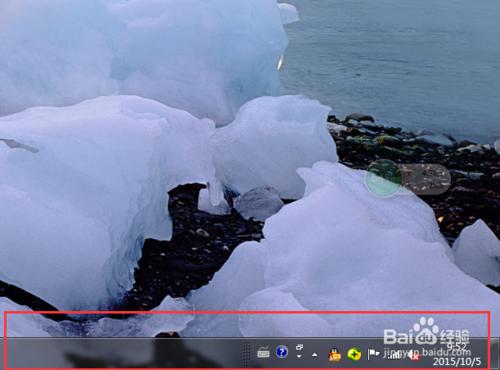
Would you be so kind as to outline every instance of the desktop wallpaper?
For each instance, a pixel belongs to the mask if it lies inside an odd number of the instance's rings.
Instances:
[[[0,311],[64,311],[69,310],[184,311],[183,315],[11,315],[8,326],[8,337],[327,337],[380,336],[385,329],[406,330],[422,316],[338,315],[191,315],[189,311],[262,311],[478,310],[491,312],[491,335],[500,336],[500,159],[500,5],[498,1],[291,0],[287,3],[265,0],[0,0]],[[487,335],[482,317],[444,315],[438,319],[440,329],[468,330],[471,336]],[[427,319],[418,326],[433,328],[434,324]]]

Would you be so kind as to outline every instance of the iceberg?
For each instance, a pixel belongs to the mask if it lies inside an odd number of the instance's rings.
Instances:
[[[262,222],[279,211],[284,205],[284,203],[279,196],[278,192],[272,187],[263,186],[258,188],[253,189],[234,200],[234,204],[235,208],[241,216],[247,220],[253,218]]]
[[[243,194],[260,186],[275,187],[280,195],[287,197],[299,196],[304,190],[304,184],[295,171],[299,166],[310,165],[317,160],[337,160],[335,144],[326,131],[325,116],[329,109],[303,97],[269,97],[256,99],[244,106],[235,121],[226,127],[217,129],[211,120],[196,118],[187,112],[168,107],[158,102],[134,96],[114,96],[97,98],[64,108],[38,107],[0,118],[0,262],[0,271],[5,281],[16,285],[34,294],[60,309],[92,309],[108,307],[118,302],[133,285],[133,275],[145,239],[170,240],[172,227],[168,212],[168,191],[181,184],[198,183],[208,186],[200,194],[200,208],[219,213],[230,212],[229,205],[225,203],[223,190],[232,189]],[[275,193],[275,202],[282,202]]]
[[[299,15],[298,11],[295,6],[292,5],[287,3],[279,3],[278,6],[280,10],[281,14],[281,18],[284,25],[290,24],[299,21]]]
[[[33,108],[24,112],[0,118],[0,137],[37,149],[33,152],[20,147],[12,148],[0,142],[0,266],[0,271],[7,282],[15,284],[61,309],[94,309],[114,303],[133,285],[133,274],[145,237],[166,240],[171,237],[171,225],[167,208],[168,198],[167,192],[180,184],[197,182],[211,185],[212,195],[222,197],[222,193],[216,191],[215,171],[209,153],[208,142],[215,129],[213,122],[196,118],[185,112],[170,108],[150,100],[129,96],[99,98],[66,108]]]
[[[206,212],[215,215],[226,215],[231,213],[231,209],[228,203],[224,198],[217,204],[213,205],[210,199],[210,190],[205,188],[200,190],[198,200],[198,210]]]
[[[11,321],[12,315],[10,315],[7,323],[8,333],[8,337],[50,337],[50,334],[45,330],[44,326],[49,320],[39,315],[16,315],[15,319]],[[9,299],[4,297],[0,297],[0,314],[2,318],[0,321],[0,339],[3,338],[4,332],[4,311],[30,311],[30,309],[24,306],[18,305]]]
[[[193,308],[182,298],[172,298],[168,296],[153,311],[182,311],[182,314],[171,315],[155,314],[132,315],[128,318],[120,319],[105,317],[86,320],[85,316],[81,316],[73,321],[65,320],[58,322],[49,319],[38,314],[8,314],[7,337],[53,337],[94,338],[125,337],[150,338],[162,333],[182,331],[192,319],[193,315],[187,313]],[[20,311],[27,312],[32,310],[27,307],[19,305],[4,297],[0,297],[0,313],[3,317],[4,311]],[[4,330],[4,321],[1,320],[0,328],[3,336]]]
[[[304,183],[295,170],[300,167],[311,166],[316,162],[323,160],[334,162],[338,161],[335,144],[327,129],[326,121],[330,109],[316,101],[300,96],[282,96],[278,97],[261,97],[248,102],[237,112],[235,120],[229,125],[219,128],[211,139],[211,145],[217,169],[217,174],[223,184],[238,194],[244,194],[253,189],[263,186],[270,186],[277,190],[281,198],[292,199],[299,199],[304,191]]]
[[[152,311],[183,311],[183,313],[174,315],[151,314],[137,315],[122,319],[116,319],[105,317],[87,320],[82,316],[77,320],[56,322],[37,314],[10,314],[7,325],[7,338],[38,338],[42,337],[67,338],[152,338],[161,333],[181,331],[193,317],[189,312],[191,308],[184,299],[174,299],[167,297]],[[93,341],[87,341],[83,347],[81,342],[65,341],[47,341],[28,352],[37,359],[47,359],[47,367],[59,366],[68,368],[72,365],[68,359],[68,355],[116,363],[142,364],[151,362],[154,355],[154,345],[137,347],[135,342],[123,342],[119,351],[113,348],[113,344]],[[3,311],[32,311],[28,308],[18,305],[6,298],[0,297],[0,313],[3,317]],[[4,320],[0,320],[0,339],[4,332]],[[17,355],[26,356],[25,352]],[[45,364],[36,364],[41,366]]]
[[[453,245],[453,249],[457,266],[467,274],[485,284],[490,284],[496,286],[500,286],[500,241],[486,224],[483,220],[478,220],[472,225],[464,228]]]
[[[182,331],[193,318],[193,315],[188,313],[192,308],[184,298],[172,298],[168,296],[151,312],[174,311],[182,311],[182,314],[145,314],[133,315],[124,319],[118,319],[110,317],[90,318],[80,315],[76,321],[67,321],[55,322],[48,320],[44,329],[48,332],[51,337],[101,338],[125,338],[129,337],[142,338],[151,338],[161,333]]]
[[[434,213],[431,207],[405,188],[400,188],[396,194],[387,198],[381,197],[377,192],[373,193],[370,191],[371,187],[367,186],[368,172],[353,170],[343,165],[336,166],[326,162],[317,162],[310,168],[300,168],[297,172],[306,183],[305,196],[329,184],[339,190],[347,191],[345,203],[352,201],[352,220],[361,223],[367,218],[370,223],[375,224],[382,229],[402,229],[417,239],[427,242],[436,242],[443,246],[442,250],[453,260],[452,253],[445,239],[440,232]],[[385,180],[378,177],[379,182]]]
[[[280,95],[281,89],[277,65],[288,43],[276,0],[190,0],[159,1],[155,0],[10,0],[0,2],[0,115],[15,113],[32,106],[49,105],[63,106],[104,95],[129,94],[154,99],[170,106],[185,110],[200,118],[208,117],[220,124],[229,123],[240,106],[247,101],[263,95]]]
[[[448,253],[449,247],[440,234],[432,212],[428,206],[409,192],[382,199],[370,192],[364,185],[365,172],[326,162],[321,162],[308,169],[300,169],[299,173],[306,183],[306,192],[303,198],[282,208],[280,212],[266,220],[263,241],[240,244],[227,262],[208,285],[192,293],[188,299],[196,309],[203,310],[404,310],[492,310],[492,334],[500,333],[500,301],[497,294],[461,271],[453,262]],[[375,317],[368,315],[321,315],[312,314],[301,317],[296,315],[240,315],[236,317],[195,318],[181,334],[185,336],[306,336],[313,333],[324,336],[381,336],[386,328],[407,331],[418,317],[379,315]],[[469,329],[472,335],[486,335],[485,318],[480,316],[461,318],[459,322],[454,315],[435,317],[442,329]]]

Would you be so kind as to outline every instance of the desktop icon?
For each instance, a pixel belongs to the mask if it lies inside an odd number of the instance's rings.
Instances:
[[[288,353],[288,348],[284,345],[279,345],[276,349],[276,356],[283,359],[287,357]]]
[[[380,352],[374,349],[369,349],[368,352],[368,359],[369,361],[371,357],[378,357],[380,354]]]
[[[355,347],[351,348],[350,348],[347,353],[348,358],[353,361],[359,361],[361,358],[362,353],[361,352],[359,348]]]
[[[270,351],[268,346],[264,347],[262,347],[258,348],[257,353],[257,358],[270,358]]]
[[[384,356],[384,358],[386,358],[389,360],[399,360],[403,359],[404,355],[403,351],[401,350],[391,350],[387,353],[387,357]]]
[[[420,352],[416,350],[412,350],[409,352],[409,356],[411,360],[412,361],[419,361],[421,357]]]
[[[341,353],[339,352],[337,348],[332,348],[329,353],[328,358],[329,362],[340,362],[340,361],[342,357]]]

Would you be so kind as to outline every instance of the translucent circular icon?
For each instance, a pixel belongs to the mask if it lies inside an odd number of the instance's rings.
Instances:
[[[385,160],[378,160],[374,162],[368,167],[366,176],[365,177],[365,184],[370,192],[380,197],[389,197],[395,194],[401,188],[403,177],[400,169],[397,164],[392,161],[383,159]]]

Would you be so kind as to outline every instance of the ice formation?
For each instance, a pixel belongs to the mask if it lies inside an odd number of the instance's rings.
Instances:
[[[85,316],[81,316],[79,321],[64,321],[56,322],[48,319],[38,314],[10,314],[7,319],[8,337],[89,337],[93,338],[110,337],[154,337],[160,333],[181,331],[193,319],[193,315],[184,313],[175,315],[153,314],[135,315],[125,319],[115,319],[106,317],[95,320],[85,320]],[[153,311],[176,311],[189,312],[192,308],[185,299],[179,298],[174,299],[168,296]],[[0,321],[0,331],[3,335],[3,311],[32,311],[27,307],[19,305],[4,297],[0,297],[0,313],[2,317]]]
[[[284,205],[284,203],[279,196],[279,194],[273,187],[263,186],[251,190],[248,192],[238,197],[234,201],[234,206],[238,213],[246,219],[253,218],[260,221],[264,221],[271,216],[277,213]]]
[[[295,6],[285,3],[279,3],[278,6],[280,10],[282,23],[286,25],[287,24],[293,23],[299,21],[299,14]]]
[[[209,189],[201,189],[199,193],[198,204],[198,209],[201,211],[207,212],[211,214],[218,215],[226,215],[231,213],[231,209],[227,201],[223,198],[217,205],[213,205],[210,199],[210,194]]]
[[[496,236],[482,220],[478,220],[474,224],[463,229],[453,246],[457,266],[470,276],[475,278],[485,284],[490,284],[496,286],[500,286],[500,242]]]
[[[144,238],[168,240],[171,228],[167,206],[167,192],[180,184],[191,183],[208,184],[208,190],[200,194],[200,206],[210,210],[210,205],[223,203],[222,185],[243,193],[258,186],[275,186],[286,197],[298,196],[305,186],[296,173],[297,167],[322,159],[336,159],[335,145],[328,135],[324,121],[328,109],[317,102],[294,96],[256,99],[243,107],[236,121],[225,128],[217,129],[211,120],[198,119],[186,112],[171,108],[154,101],[133,96],[100,97],[66,108],[33,108],[24,112],[0,118],[0,204],[0,270],[6,281],[17,285],[62,309],[77,309],[105,307],[117,301],[133,285],[133,271],[140,256]],[[228,212],[223,206],[220,212]]]
[[[50,335],[44,328],[44,322],[50,321],[38,315],[14,315],[10,314],[7,319],[8,337],[19,337],[23,336],[28,337],[49,337]],[[3,338],[4,330],[4,311],[30,311],[30,309],[24,306],[19,305],[4,297],[0,297],[0,314],[2,318],[0,321],[0,339]]]
[[[17,112],[32,106],[45,105],[66,105],[103,95],[118,94],[132,94],[154,99],[174,107],[186,110],[198,117],[209,117],[220,123],[229,123],[237,109],[245,102],[262,95],[276,95],[281,93],[277,64],[287,45],[287,39],[280,18],[281,14],[290,14],[290,7],[284,13],[280,11],[275,0],[190,0],[163,1],[159,0],[10,0],[0,2],[0,111],[0,115]]]
[[[239,194],[243,194],[255,188],[266,185],[275,188],[282,198],[298,199],[302,196],[304,189],[304,182],[296,173],[297,168],[310,165],[320,160],[328,160],[334,162],[338,160],[335,144],[327,129],[326,121],[330,108],[322,105],[318,102],[299,96],[282,96],[280,97],[261,97],[247,103],[238,111],[234,122],[217,130],[211,141],[219,177],[223,183]]]
[[[431,209],[415,196],[408,193],[387,198],[378,198],[364,187],[365,172],[352,170],[340,164],[322,162],[314,165],[312,169],[301,169],[299,173],[307,184],[305,197],[282,208],[280,212],[266,221],[263,241],[241,244],[208,285],[192,293],[189,299],[196,309],[287,310],[352,310],[487,309],[492,311],[493,334],[500,333],[500,301],[497,294],[461,271],[452,261],[447,253],[448,246],[441,236]],[[319,316],[293,317],[266,315],[240,317],[200,317],[191,322],[182,335],[217,336],[287,336],[291,335],[380,336],[385,328],[408,330],[412,324],[406,316]],[[485,318],[479,316],[460,319],[461,328],[457,327],[457,318],[452,315],[438,318],[442,329],[469,329],[477,335],[485,335]]]
[[[189,314],[177,314],[173,315],[161,314],[147,314],[133,316],[125,320],[109,318],[102,318],[94,323],[86,324],[84,335],[90,337],[155,337],[158,333],[174,332],[178,332],[184,329],[189,322],[193,319],[193,315]],[[192,308],[184,299],[180,298],[174,299],[170,297],[166,297],[159,306],[152,311],[183,311],[188,312]]]
[[[215,170],[209,155],[208,140],[215,130],[213,122],[197,119],[185,112],[169,108],[157,102],[136,97],[102,97],[67,108],[36,108],[17,114],[0,118],[0,137],[15,140],[38,150],[34,152],[19,148],[11,148],[0,141],[0,271],[7,280],[44,299],[59,308],[71,309],[96,308],[118,299],[132,284],[133,270],[140,255],[144,238],[169,239],[171,227],[167,209],[167,191],[180,184],[192,182],[215,182]]]
[[[152,338],[161,333],[181,331],[194,316],[188,313],[191,308],[184,299],[174,299],[167,297],[152,311],[183,311],[179,314],[151,314],[137,315],[123,319],[103,318],[84,321],[83,315],[80,321],[64,321],[56,322],[36,314],[9,314],[7,324],[7,334],[9,338],[22,337],[43,337],[106,338],[119,337],[134,338]],[[127,363],[140,364],[148,363],[152,360],[154,352],[154,346],[138,346],[133,342],[122,342],[120,351],[113,351],[113,345],[102,342],[88,341],[83,347],[80,342],[62,341],[47,341],[33,349],[40,351],[43,355],[37,354],[38,358],[49,358],[48,366],[71,367],[65,355],[70,354],[90,358],[96,358],[107,361],[123,361]],[[18,305],[6,298],[0,297],[0,314],[3,318],[3,311],[32,311],[28,308]],[[0,320],[0,340],[3,335],[3,320]],[[36,364],[42,367],[45,364]]]

